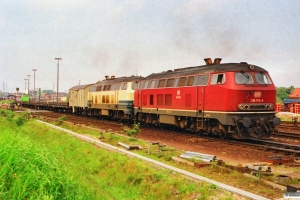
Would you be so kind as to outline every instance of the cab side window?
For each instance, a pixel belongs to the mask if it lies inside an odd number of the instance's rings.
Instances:
[[[211,82],[210,83],[211,85],[220,84],[224,84],[226,80],[225,75],[226,74],[213,74],[211,78]]]

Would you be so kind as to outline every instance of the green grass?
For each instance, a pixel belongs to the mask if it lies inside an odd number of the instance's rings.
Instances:
[[[31,119],[18,126],[15,121],[18,115],[9,120],[5,117],[0,117],[0,128],[1,152],[0,160],[1,172],[0,199],[209,199],[212,197],[219,199],[233,199],[232,194],[222,191],[218,188],[204,182],[195,182],[185,178],[180,175],[169,170],[164,170],[148,164],[140,160],[132,158],[99,148],[91,144],[83,142],[67,134],[50,128]],[[117,143],[121,137],[115,134],[105,133],[106,140],[110,140],[113,143]],[[125,140],[134,143],[139,140],[127,138]],[[96,131],[95,136],[100,134]]]
[[[2,129],[0,136],[0,199],[87,199],[91,197],[93,198],[86,190],[82,190],[75,181],[72,180],[67,172],[54,156],[48,153],[47,149],[32,144],[30,140],[15,133],[8,129]]]
[[[274,188],[267,186],[262,183],[257,182],[250,178],[247,178],[240,173],[232,170],[224,169],[214,164],[209,167],[200,168],[196,168],[186,165],[178,164],[171,160],[172,156],[179,156],[184,151],[168,147],[161,147],[159,150],[157,145],[150,145],[150,154],[148,154],[148,146],[147,142],[140,140],[136,138],[127,137],[123,135],[116,134],[112,134],[106,131],[104,134],[105,139],[102,139],[101,141],[117,146],[117,143],[120,142],[130,145],[139,145],[144,149],[133,151],[136,153],[148,157],[152,159],[157,160],[194,173],[227,184],[255,193],[260,190],[259,195],[263,195],[271,199],[276,198],[282,197],[283,191],[278,191],[274,192]],[[78,129],[73,127],[74,131],[81,134],[86,134],[96,138],[100,138],[99,130],[90,129],[84,126],[79,126]],[[71,129],[71,124],[66,122],[60,126],[67,129]],[[204,199],[209,198],[210,195],[204,195],[199,199]],[[205,187],[201,189],[202,192],[207,190]],[[227,199],[226,195],[224,198]]]

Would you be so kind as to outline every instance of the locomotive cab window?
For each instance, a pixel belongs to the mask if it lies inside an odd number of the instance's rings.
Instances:
[[[238,73],[235,73],[235,83],[238,84],[254,84],[253,78],[251,74],[249,73],[242,72]]]
[[[211,82],[210,83],[211,85],[220,84],[224,84],[226,79],[225,78],[225,74],[213,74],[211,78]]]
[[[262,71],[261,73],[256,73],[255,76],[256,82],[259,84],[272,84],[272,82],[270,78],[266,73],[265,75]]]

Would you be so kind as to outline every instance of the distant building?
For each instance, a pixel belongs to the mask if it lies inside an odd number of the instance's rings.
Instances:
[[[300,88],[295,88],[295,89],[291,95],[289,95],[289,98],[292,99],[300,99]]]
[[[295,107],[296,107],[300,106],[295,104],[300,104],[300,88],[295,88],[295,89],[292,94],[289,95],[289,98],[284,99],[284,109],[285,111],[296,112]]]

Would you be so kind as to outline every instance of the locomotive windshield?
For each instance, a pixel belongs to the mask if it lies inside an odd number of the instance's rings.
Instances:
[[[265,74],[262,72],[258,73],[255,73],[255,77],[258,84],[272,84],[272,82],[270,78],[267,74]]]
[[[253,78],[251,74],[250,73],[240,72],[238,73],[236,73],[235,76],[235,82],[238,84],[254,84]]]

